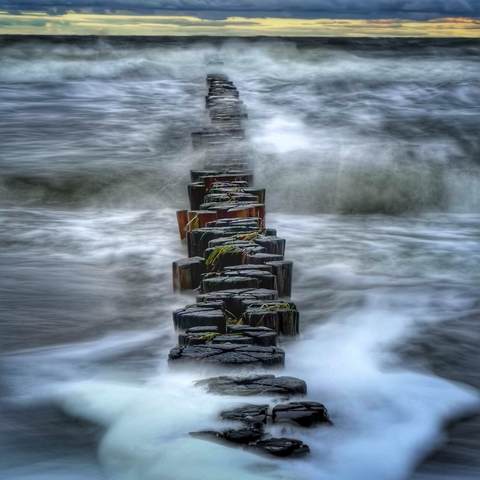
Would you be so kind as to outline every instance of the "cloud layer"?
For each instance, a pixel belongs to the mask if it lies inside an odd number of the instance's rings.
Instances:
[[[356,37],[476,37],[478,33],[479,21],[475,19],[454,17],[421,21],[390,19],[373,20],[369,19],[329,19],[261,18],[234,17],[224,20],[206,20],[194,16],[154,15],[89,14],[69,12],[63,15],[48,15],[44,13],[26,13],[19,15],[0,14],[0,28],[2,33],[19,34],[100,35],[197,35],[250,36],[262,35],[275,36],[319,36]]]
[[[479,0],[0,0],[0,10],[15,14],[26,12],[43,12],[53,15],[62,15],[68,12],[86,12],[98,14],[121,12],[138,14],[189,15],[208,20],[220,20],[235,16],[249,18],[259,17],[280,18],[304,18],[361,19],[398,18],[416,20],[426,20],[445,17],[478,17],[480,13]]]

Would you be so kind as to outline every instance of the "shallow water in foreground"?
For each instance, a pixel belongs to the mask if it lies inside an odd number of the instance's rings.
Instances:
[[[151,479],[224,478],[321,479],[478,479],[478,229],[477,99],[478,48],[471,43],[428,44],[350,42],[342,45],[285,41],[225,43],[221,48],[227,70],[238,85],[250,115],[248,124],[258,183],[266,186],[269,212],[268,223],[287,239],[287,257],[295,262],[294,299],[301,312],[301,339],[286,341],[286,373],[306,379],[310,399],[325,402],[335,427],[294,432],[313,449],[311,459],[299,461],[274,461],[187,437],[187,431],[215,427],[217,412],[235,400],[212,396],[192,386],[192,380],[214,373],[202,368],[183,373],[169,373],[165,357],[175,341],[170,312],[190,300],[171,293],[170,263],[185,253],[177,238],[174,210],[184,200],[189,166],[202,163],[189,149],[189,132],[202,124],[203,58],[215,49],[204,41],[145,43],[130,41],[54,42],[34,40],[1,43],[0,96],[4,143],[0,177],[0,265],[1,321],[0,477],[11,479]],[[443,424],[461,418],[468,419],[452,426],[448,440]],[[422,464],[423,458],[438,447],[438,453]]]

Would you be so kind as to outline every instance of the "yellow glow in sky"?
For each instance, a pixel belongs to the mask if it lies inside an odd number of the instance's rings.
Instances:
[[[444,18],[420,22],[396,19],[391,20],[286,19],[282,18],[254,18],[232,17],[222,20],[205,20],[190,16],[131,15],[111,14],[69,13],[59,16],[52,16],[41,13],[30,13],[19,15],[13,15],[0,11],[0,34],[44,34],[77,35],[197,35],[242,36],[262,35],[275,36],[292,36],[403,37],[407,36],[420,37],[478,37],[479,20],[468,18]]]

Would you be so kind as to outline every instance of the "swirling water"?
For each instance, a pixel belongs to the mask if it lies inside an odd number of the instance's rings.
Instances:
[[[170,479],[204,478],[379,479],[477,479],[478,369],[478,204],[478,45],[466,40],[227,39],[2,37],[0,44],[1,157],[0,162],[0,338],[2,345],[0,392],[0,471],[3,479],[71,478]],[[268,223],[287,239],[287,256],[295,262],[294,299],[301,310],[302,334],[300,340],[286,342],[287,373],[307,380],[310,399],[326,402],[336,427],[291,433],[309,443],[313,455],[306,461],[274,461],[188,438],[187,431],[217,426],[215,415],[233,399],[212,397],[192,387],[191,381],[210,373],[198,368],[184,374],[170,374],[165,355],[175,342],[170,312],[190,300],[171,293],[170,261],[185,254],[176,234],[174,208],[184,206],[189,168],[203,164],[201,157],[191,151],[189,133],[203,124],[205,63],[211,55],[220,55],[249,110],[248,131],[257,183],[267,187]]]

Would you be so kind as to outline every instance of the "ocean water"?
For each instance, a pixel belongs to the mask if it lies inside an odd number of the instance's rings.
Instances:
[[[479,47],[469,40],[363,39],[77,38],[0,36],[0,477],[8,479],[181,479],[402,480],[464,480],[478,478],[479,352],[479,160]],[[267,223],[287,239],[287,258],[295,261],[293,298],[301,312],[301,338],[285,341],[286,373],[306,379],[309,388],[308,399],[325,402],[335,427],[324,429],[276,431],[305,440],[313,452],[307,460],[271,460],[188,437],[188,431],[219,427],[217,413],[237,400],[212,396],[192,386],[192,381],[217,372],[197,366],[182,374],[169,372],[165,357],[176,342],[170,313],[193,298],[171,294],[171,261],[186,254],[177,237],[174,209],[185,206],[189,168],[201,166],[203,159],[190,148],[190,132],[204,126],[205,73],[214,68],[230,75],[248,108],[247,134],[257,184],[267,187]],[[213,56],[223,59],[222,67],[205,67]]]

